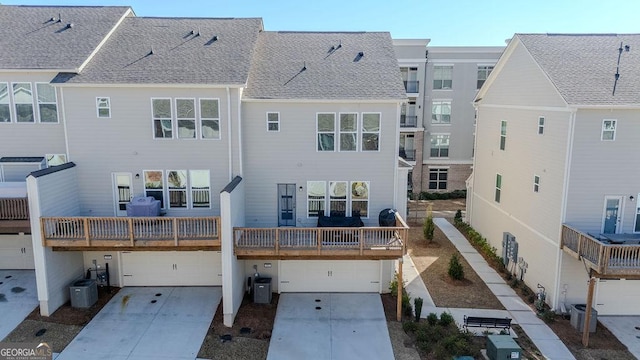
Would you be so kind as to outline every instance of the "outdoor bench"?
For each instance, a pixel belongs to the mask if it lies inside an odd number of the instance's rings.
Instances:
[[[512,319],[508,318],[479,317],[464,315],[464,327],[476,327],[497,328],[510,329]]]

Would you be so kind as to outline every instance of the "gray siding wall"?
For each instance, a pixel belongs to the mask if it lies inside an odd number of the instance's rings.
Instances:
[[[475,111],[473,105],[473,101],[477,93],[477,74],[478,66],[495,65],[500,53],[490,48],[483,52],[470,47],[468,52],[454,48],[438,48],[430,49],[427,67],[427,81],[425,85],[426,96],[423,105],[424,112],[423,123],[425,129],[424,144],[424,164],[461,163],[471,164],[473,155]],[[450,133],[450,143],[448,159],[430,158],[430,136],[435,133]],[[451,100],[451,124],[432,124],[431,117],[432,102],[440,100]],[[448,90],[433,89],[434,71],[434,66],[453,66],[452,89]]]
[[[228,103],[225,89],[172,88],[119,88],[111,87],[95,88],[91,87],[73,88],[64,88],[65,110],[67,114],[70,157],[78,166],[79,185],[78,189],[81,206],[80,215],[103,216],[114,216],[112,172],[129,172],[134,176],[132,194],[139,195],[144,191],[143,170],[164,170],[166,188],[166,170],[210,170],[210,177],[212,209],[167,209],[167,216],[198,216],[219,215],[219,197],[215,195],[230,181],[229,168]],[[175,115],[175,98],[206,98],[219,98],[221,140],[183,139],[163,139],[153,139],[151,98],[173,98],[172,109]],[[111,97],[111,118],[96,118],[96,97]],[[136,173],[140,175],[139,179],[135,178]]]
[[[64,135],[63,116],[60,106],[61,101],[60,94],[60,90],[57,91],[58,109],[58,123],[0,123],[0,157],[5,156],[43,156],[46,154],[66,154]],[[30,82],[33,90],[36,82],[48,83],[57,73],[38,73],[24,72],[18,73],[4,72],[0,72],[0,83],[6,82],[11,90],[11,82]],[[15,120],[15,109],[13,106],[11,110]],[[36,112],[37,102],[34,102],[34,110]],[[34,101],[36,100],[34,91]]]
[[[640,169],[638,165],[638,133],[640,135],[639,110],[578,110],[576,117],[572,159],[571,163],[567,204],[566,222],[584,231],[596,233],[601,232],[605,196],[621,196],[623,200],[622,208],[623,214],[620,232],[627,233],[633,232],[638,194],[640,190]],[[603,119],[617,119],[617,127],[614,141],[601,141]],[[634,201],[630,200],[629,196],[634,196]]]
[[[316,226],[317,218],[307,218],[307,181],[370,181],[369,219],[363,219],[366,225],[377,225],[379,211],[394,206],[395,169],[397,161],[397,149],[399,112],[396,104],[350,103],[279,103],[245,102],[243,106],[243,144],[246,186],[246,225],[250,227],[268,227],[277,226],[277,183],[296,183],[296,226]],[[381,112],[380,152],[316,152],[316,112],[359,112],[359,121],[362,112]],[[280,132],[267,132],[266,112],[280,112]]]
[[[534,60],[526,49],[518,42],[513,50],[508,60],[501,69],[495,69],[500,71],[500,76],[496,77],[492,85],[482,96],[484,103],[499,103],[507,105],[539,106],[556,107],[564,107],[566,104],[550,81]]]

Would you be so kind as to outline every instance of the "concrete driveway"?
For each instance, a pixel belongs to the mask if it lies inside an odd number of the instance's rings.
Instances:
[[[21,323],[29,313],[31,313],[38,305],[36,283],[34,270],[0,270],[0,341],[3,339]]]
[[[615,316],[599,315],[598,320],[622,343],[628,348],[629,352],[633,354],[636,358],[640,359],[640,316]]]
[[[94,318],[59,355],[55,360],[102,360],[183,359],[195,360],[222,296],[221,287],[128,287],[122,289]]]
[[[394,357],[380,295],[371,293],[288,293],[280,295],[277,312],[267,358],[268,360],[329,359],[393,359]]]

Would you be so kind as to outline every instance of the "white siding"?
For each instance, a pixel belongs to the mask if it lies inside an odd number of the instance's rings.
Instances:
[[[381,210],[394,206],[395,174],[398,114],[396,104],[340,103],[268,103],[248,102],[243,105],[243,125],[242,129],[246,187],[246,205],[247,227],[269,227],[277,225],[277,183],[296,183],[296,226],[315,226],[317,218],[307,219],[306,191],[307,181],[370,181],[369,219],[362,219],[368,225],[377,225],[377,216]],[[362,112],[381,112],[380,152],[316,152],[316,112],[358,112],[360,121]],[[280,112],[280,132],[266,132],[266,114],[269,110]]]
[[[78,166],[79,193],[81,204],[80,215],[101,216],[114,216],[111,172],[130,172],[133,176],[133,195],[143,194],[143,170],[166,170],[179,170],[195,170],[210,169],[210,177],[212,209],[167,209],[167,216],[196,216],[219,215],[219,197],[213,196],[229,182],[228,111],[226,91],[222,89],[142,88],[64,88],[65,107],[67,115],[70,157]],[[172,110],[175,114],[175,98],[195,98],[197,107],[197,98],[219,98],[221,140],[188,139],[154,139],[152,129],[151,98],[169,98],[173,99]],[[111,97],[111,118],[96,118],[96,97]],[[141,175],[137,180],[135,174]]]
[[[45,154],[62,154],[66,153],[63,120],[63,115],[60,106],[61,102],[60,93],[57,89],[58,111],[59,123],[0,123],[0,157],[5,156],[45,156]],[[47,83],[56,76],[56,73],[18,72],[0,72],[0,82],[7,82],[10,88],[12,82],[30,82],[32,85],[32,91],[35,86],[34,82],[40,82]],[[11,111],[15,119],[15,107]],[[33,108],[37,107],[36,101]],[[34,90],[34,100],[36,94]]]
[[[638,134],[640,134],[639,112],[632,110],[579,110],[576,116],[576,120],[567,207],[566,222],[586,232],[600,233],[601,231],[605,195],[623,196],[623,216],[620,232],[627,233],[633,232],[638,193],[640,192],[640,169],[637,165]],[[601,141],[602,119],[617,119],[617,127],[614,141]],[[634,196],[634,201],[630,201],[629,196]]]
[[[499,71],[498,75],[482,95],[482,103],[512,105],[540,106],[557,107],[564,107],[566,104],[555,88],[525,48],[518,42],[510,55],[509,54],[509,47],[503,56],[508,55],[508,60],[504,62],[502,67],[498,67],[493,71]]]
[[[57,252],[43,246],[39,220],[41,216],[72,216],[77,214],[79,209],[79,203],[76,190],[78,186],[76,168],[74,167],[37,178],[29,177],[27,182],[30,214],[38,296],[40,303],[40,311],[42,315],[48,316],[69,299],[68,285],[77,278],[83,277],[84,273],[82,253],[77,251]]]

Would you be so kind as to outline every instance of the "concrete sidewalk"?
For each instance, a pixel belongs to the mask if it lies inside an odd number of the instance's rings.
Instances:
[[[501,317],[511,317],[514,323],[519,325],[540,351],[546,359],[561,360],[575,360],[575,358],[558,337],[515,292],[469,243],[465,237],[450,223],[445,218],[435,218],[434,222],[453,244],[503,305],[506,310],[501,310],[446,308],[440,308],[436,307],[408,254],[404,259],[403,270],[404,277],[407,282],[406,288],[412,298],[420,297],[424,299],[421,317],[425,317],[431,312],[440,313],[444,311],[450,312],[458,323],[463,323],[463,315]]]

